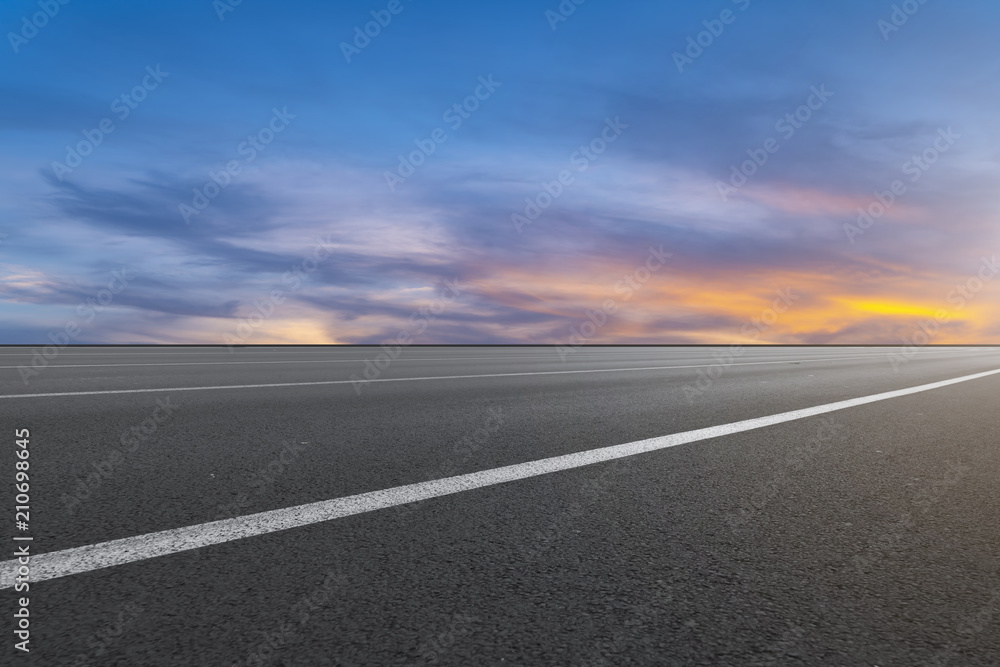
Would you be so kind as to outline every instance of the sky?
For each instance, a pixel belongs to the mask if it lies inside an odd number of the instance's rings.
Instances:
[[[126,1],[6,0],[0,14],[0,344],[214,344],[369,343],[478,344],[905,344],[1000,343],[998,185],[1000,181],[1000,43],[995,39],[1000,6],[986,0],[839,0],[694,0],[321,1],[219,0]]]

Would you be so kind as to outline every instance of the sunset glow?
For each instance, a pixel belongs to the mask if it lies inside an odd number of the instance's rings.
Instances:
[[[1000,251],[996,93],[991,22],[963,7],[927,7],[904,28],[885,37],[876,25],[885,8],[856,0],[820,8],[751,6],[704,54],[679,69],[675,55],[704,20],[704,8],[588,3],[553,28],[535,3],[461,6],[444,23],[413,5],[365,49],[347,58],[341,46],[367,14],[342,3],[309,3],[309,12],[244,2],[220,21],[210,3],[183,0],[141,41],[121,41],[111,50],[84,17],[114,22],[127,35],[147,20],[139,7],[99,2],[68,8],[35,38],[4,55],[4,151],[0,159],[0,342],[36,344],[80,317],[78,311],[124,268],[134,274],[73,340],[80,343],[225,343],[228,335],[249,343],[380,343],[439,308],[413,340],[417,343],[559,343],[608,298],[619,306],[589,343],[900,343],[944,311],[934,343],[991,343],[1000,338],[996,271],[983,269]],[[753,339],[743,329],[790,289],[795,301]],[[626,297],[620,281],[641,274],[652,247],[671,257]],[[959,32],[982,55],[926,47]],[[106,117],[115,127],[83,156],[72,157]],[[458,298],[435,306],[448,280],[458,285]],[[25,9],[15,2],[0,12],[13,25]],[[963,297],[953,291],[971,280],[981,285]],[[887,77],[874,63],[903,63]],[[426,44],[448,44],[447,58]]]

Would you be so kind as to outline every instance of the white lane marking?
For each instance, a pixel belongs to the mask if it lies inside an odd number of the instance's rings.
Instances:
[[[290,360],[242,361],[199,362],[161,362],[137,363],[83,364],[50,364],[44,368],[74,368],[134,366],[138,367],[153,366],[217,365],[235,365],[301,363],[305,364],[322,363],[363,363],[367,358],[354,358],[350,359],[320,360],[313,359]],[[490,360],[505,361],[515,359],[525,359],[537,361],[546,361],[556,363],[556,357],[528,356],[451,357],[432,358],[414,357],[405,357],[401,355],[392,361],[442,361],[465,360]],[[22,366],[0,366],[0,369],[16,369]],[[857,356],[882,356],[880,355],[851,355],[843,358],[853,358]],[[759,355],[765,358],[776,357],[781,355]],[[573,356],[570,361],[577,360],[584,357]],[[713,359],[705,355],[706,360]]]
[[[80,368],[103,367],[122,367],[133,366],[137,367],[158,366],[222,365],[284,364],[300,363],[304,364],[327,363],[362,363],[367,359],[359,358],[352,359],[318,360],[281,360],[247,361],[193,362],[161,362],[139,363],[85,364],[50,364],[44,368]],[[466,360],[489,360],[506,361],[514,359],[528,359],[556,363],[555,358],[536,356],[449,357],[435,358],[411,357],[401,356],[393,361],[443,361]],[[884,355],[849,355],[837,359],[859,358],[870,356],[885,356]],[[16,369],[22,366],[0,366],[0,369]],[[570,361],[583,359],[584,357],[574,356]],[[774,357],[779,355],[759,355],[765,358]],[[943,352],[926,352],[940,354]]]
[[[547,375],[665,370],[700,368],[707,368],[717,365],[717,361],[711,364],[680,365],[632,368],[568,370],[560,371],[539,371],[467,375],[400,378],[382,378],[371,380],[340,380],[213,386],[102,390],[73,392],[53,392],[45,393],[0,395],[0,399],[56,397],[120,394],[170,392],[270,388],[350,384],[355,382],[372,383],[446,380]],[[726,366],[791,364],[856,359],[873,356],[881,357],[885,355],[855,355],[846,357],[835,357],[808,359],[789,359],[777,361],[757,362],[736,362]]]
[[[31,555],[30,580],[36,582],[102,569],[245,538],[267,534],[419,501],[577,468],[709,439],[735,434],[863,405],[928,391],[998,374],[1000,368],[962,377],[736,422],[508,466],[442,479],[418,483],[244,516],[105,542],[61,551]],[[14,586],[18,563],[17,558],[0,563],[0,590]]]
[[[346,363],[363,364],[366,358],[356,358],[352,359],[322,360],[311,359],[289,360],[202,362],[169,362],[135,363],[93,364],[67,364],[55,365],[51,364],[44,368],[73,368],[134,366],[138,367],[153,366],[219,365],[285,364],[301,363],[305,364],[326,363]],[[540,357],[513,356],[505,357],[463,357],[427,358],[405,357],[401,355],[393,361],[440,361],[463,360],[492,360],[505,361],[511,359],[530,359],[541,360]],[[0,366],[0,369],[11,369],[17,368],[21,366]]]

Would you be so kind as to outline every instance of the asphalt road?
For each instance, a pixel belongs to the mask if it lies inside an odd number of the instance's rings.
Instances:
[[[0,347],[0,419],[6,438],[3,477],[14,477],[15,429],[30,429],[32,552],[42,573],[44,555],[141,535],[118,555],[127,562],[30,583],[31,654],[14,651],[12,612],[21,593],[0,589],[7,626],[2,653],[25,665],[624,665],[994,665],[1000,663],[1000,374],[719,435],[584,466],[592,451],[1000,370],[1000,348],[929,348],[891,363],[895,348],[752,348],[728,359],[725,348],[580,348],[562,360],[553,348],[407,348],[383,369],[370,369],[378,348],[251,348],[69,348],[24,380],[32,349]],[[462,475],[479,481],[460,491],[408,504],[391,490],[383,507],[238,539],[220,538],[225,526],[265,524],[253,515],[304,516],[284,509]],[[568,468],[509,481],[469,475],[564,456]],[[184,538],[163,537],[178,553],[148,558],[147,535],[192,526]],[[14,537],[14,491],[7,485],[7,533]],[[219,543],[187,549],[203,537]],[[59,566],[80,562],[73,551]]]

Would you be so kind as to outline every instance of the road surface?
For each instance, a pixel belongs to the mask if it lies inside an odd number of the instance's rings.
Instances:
[[[31,514],[30,655],[13,649],[14,560],[1,569],[9,654],[25,665],[622,665],[993,665],[1000,662],[1000,348],[928,348],[903,358],[895,348],[613,348],[580,348],[562,357],[551,347],[411,347],[391,359],[378,348],[67,348],[30,372],[32,348],[0,348],[0,414],[5,435],[4,478],[14,477],[16,429],[30,429]],[[8,533],[14,537],[14,493],[8,485]]]

